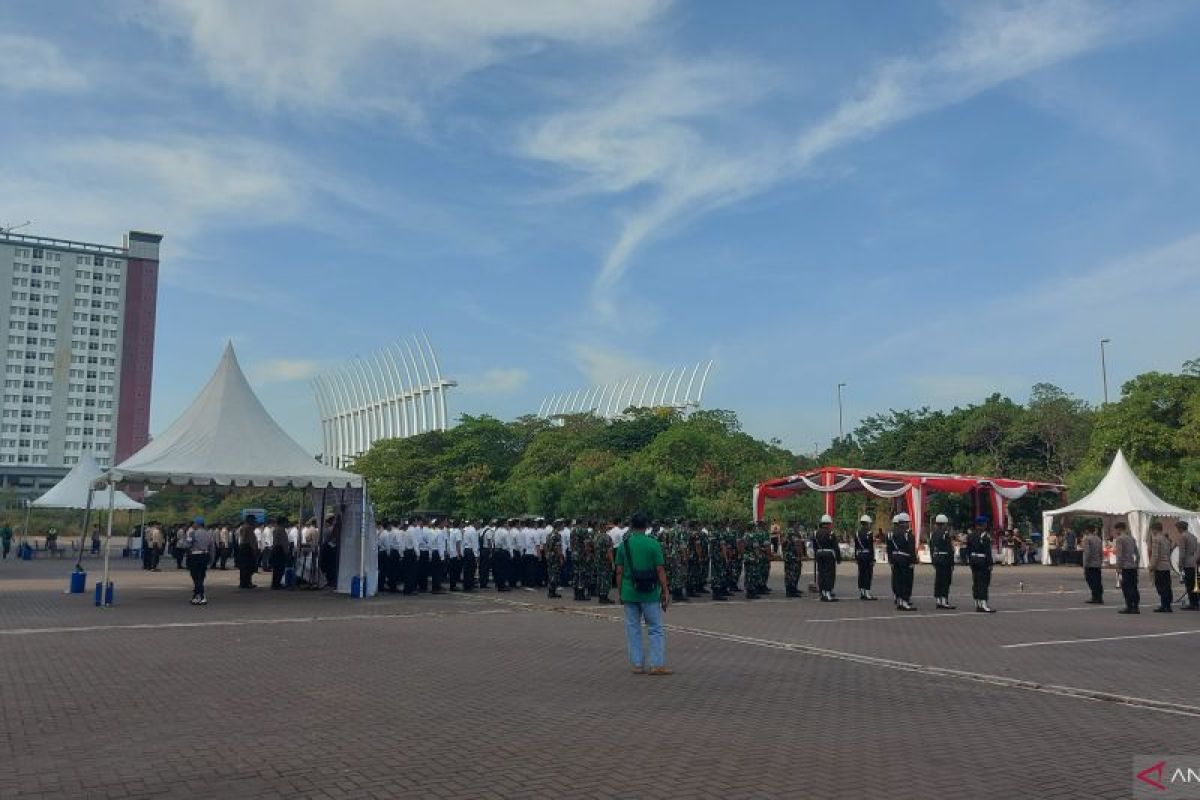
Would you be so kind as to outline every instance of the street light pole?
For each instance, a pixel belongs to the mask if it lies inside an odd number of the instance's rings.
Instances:
[[[842,390],[847,384],[843,382],[837,384],[838,417],[839,425],[839,439],[844,438],[843,417],[843,409]]]
[[[1106,365],[1106,352],[1105,345],[1112,341],[1108,338],[1102,338],[1100,341],[1100,346],[1102,373],[1103,389],[1103,401],[1106,406],[1109,402],[1108,395],[1107,370]]]

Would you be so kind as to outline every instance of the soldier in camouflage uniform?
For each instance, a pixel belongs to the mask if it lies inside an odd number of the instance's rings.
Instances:
[[[572,528],[570,536],[570,546],[572,555],[574,600],[581,601],[588,599],[588,587],[594,568],[589,555],[591,549],[587,541],[589,537],[589,530],[577,520]]]
[[[724,526],[723,539],[727,553],[727,567],[725,573],[725,588],[728,593],[735,593],[740,591],[739,584],[741,577],[743,562],[742,555],[739,551],[740,534],[735,524],[731,521],[727,521]]]
[[[803,538],[796,525],[786,527],[781,540],[781,547],[784,564],[786,597],[790,598],[801,597],[802,593],[799,587],[799,581],[802,573],[803,553]]]
[[[593,539],[595,589],[598,595],[598,603],[603,604],[613,604],[614,601],[609,598],[613,577],[613,542],[608,533],[602,526],[597,526]]]
[[[757,591],[760,595],[772,593],[769,584],[771,561],[771,552],[770,535],[762,522],[757,522],[755,528],[755,539],[759,552],[757,572]]]
[[[545,559],[548,589],[548,598],[560,598],[561,596],[557,590],[564,562],[562,533],[564,524],[560,518],[553,523],[551,531],[547,535],[543,550]]]
[[[759,564],[760,550],[755,529],[751,527],[743,530],[738,538],[737,546],[739,559],[745,571],[744,586],[744,596],[746,600],[752,600],[758,597],[758,582],[760,574]]]
[[[687,550],[690,539],[687,523],[680,524],[678,520],[667,532],[664,551],[667,567],[668,583],[672,598],[677,602],[688,602],[685,591],[688,574],[687,561]]]
[[[729,561],[724,532],[714,524],[710,530],[707,542],[711,575],[711,596],[714,601],[725,601],[729,599],[727,590],[728,582]]]

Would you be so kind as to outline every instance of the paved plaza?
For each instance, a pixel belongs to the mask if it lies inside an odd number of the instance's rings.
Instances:
[[[192,607],[186,571],[143,572],[134,561],[116,561],[117,607],[97,610],[90,595],[64,595],[71,561],[9,561],[0,566],[0,798],[300,797],[569,798],[1038,798],[1129,797],[1135,753],[1195,754],[1200,711],[1194,680],[1200,613],[1152,614],[1148,586],[1142,616],[1118,616],[1119,596],[1106,572],[1107,606],[1089,606],[1078,569],[1025,566],[995,570],[992,616],[973,612],[967,570],[955,571],[956,612],[934,612],[929,567],[917,570],[916,614],[898,614],[888,602],[784,600],[778,563],[768,601],[694,602],[669,609],[668,677],[633,676],[626,667],[618,606],[601,607],[524,590],[353,600],[324,592],[237,590],[234,571],[214,573],[207,607]],[[843,568],[841,594],[854,595],[852,575]],[[90,583],[100,570],[89,558]],[[886,590],[885,570],[875,588]]]

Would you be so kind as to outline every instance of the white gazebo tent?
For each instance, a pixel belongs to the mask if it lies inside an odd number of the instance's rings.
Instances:
[[[116,483],[277,487],[357,490],[362,499],[357,541],[344,536],[338,546],[343,565],[357,561],[357,574],[373,595],[377,589],[375,558],[367,559],[365,553],[374,550],[374,527],[369,518],[363,477],[324,465],[307,452],[274,421],[253,391],[239,365],[232,344],[228,344],[213,376],[188,408],[164,433],[99,479],[108,483],[110,508],[115,504]],[[108,583],[108,563],[105,559],[104,586]],[[349,582],[339,580],[339,588]]]
[[[76,465],[52,488],[28,505],[24,530],[27,538],[29,527],[29,513],[34,508],[77,509],[85,511],[78,563],[82,558],[83,547],[82,538],[86,536],[93,503],[94,482],[103,475],[103,471],[90,451],[83,451]],[[113,508],[117,510],[144,510],[144,506],[120,491],[114,491]]]
[[[1147,563],[1147,546],[1149,526],[1153,517],[1163,517],[1193,521],[1200,518],[1200,514],[1165,502],[1151,491],[1134,473],[1122,452],[1118,450],[1108,472],[1095,489],[1085,497],[1062,508],[1043,512],[1043,532],[1049,534],[1054,517],[1070,515],[1100,516],[1106,519],[1125,518],[1131,533],[1137,542],[1141,553],[1141,564]],[[1049,563],[1049,535],[1043,535],[1042,562]]]

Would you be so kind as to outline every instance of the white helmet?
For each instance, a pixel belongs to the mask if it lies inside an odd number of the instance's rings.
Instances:
[[[935,518],[934,522],[938,524],[948,524],[950,519],[944,514],[938,514]]]
[[[865,514],[860,517],[860,522],[864,522],[869,524],[873,523],[873,519],[869,514]]]
[[[827,514],[823,514],[820,519],[820,524],[833,524],[833,519],[831,515]]]
[[[906,523],[910,522],[910,518],[908,514],[903,512],[895,515],[892,520],[893,523],[899,523],[903,522]]]

